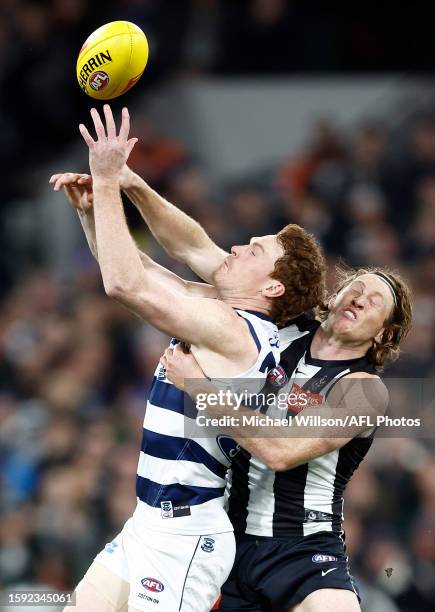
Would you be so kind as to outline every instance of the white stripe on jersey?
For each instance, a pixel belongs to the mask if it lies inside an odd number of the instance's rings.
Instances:
[[[344,370],[338,374],[323,388],[322,393],[326,398],[327,396],[329,391],[334,384],[340,379],[350,373],[350,369],[348,368]]]
[[[167,410],[153,405],[149,403],[147,407],[146,426],[147,430],[163,435],[171,435],[190,439],[196,442],[217,460],[225,465],[229,466],[231,464],[223,454],[216,442],[216,436],[222,433],[222,428],[217,428],[207,427],[206,433],[204,433],[204,428],[196,425],[194,419],[189,419],[182,414]],[[205,437],[198,437],[187,434],[202,432]],[[170,429],[168,426],[168,416],[171,420]]]
[[[249,474],[249,499],[247,508],[248,512],[247,519],[247,533],[256,534],[260,534],[263,536],[273,536],[273,517],[275,500],[273,487],[275,478],[275,473],[268,469],[260,460],[253,456],[250,461]]]
[[[226,485],[226,480],[217,476],[201,464],[190,461],[182,460],[173,460],[163,459],[147,455],[141,450],[137,472],[137,475],[147,478],[149,474],[153,474],[153,481],[165,485],[178,483],[201,487],[222,487]]]
[[[304,506],[309,509],[332,514],[332,506],[336,468],[339,455],[339,448],[309,462],[304,493]],[[304,536],[321,531],[332,531],[332,521],[327,522],[310,522],[304,523],[303,528]]]
[[[286,327],[279,330],[280,348],[281,352],[285,350],[289,345],[297,339],[302,337],[310,333],[309,330],[303,331],[299,331],[296,325],[290,325]]]

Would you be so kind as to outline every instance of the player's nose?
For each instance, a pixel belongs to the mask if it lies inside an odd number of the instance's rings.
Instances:
[[[231,254],[236,257],[240,255],[241,251],[241,247],[237,245],[231,248]]]
[[[351,302],[351,305],[358,309],[363,309],[365,304],[366,298],[362,295],[357,296],[359,297],[354,297]]]

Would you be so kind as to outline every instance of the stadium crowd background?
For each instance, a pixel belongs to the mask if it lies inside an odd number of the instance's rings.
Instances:
[[[32,1],[3,0],[0,9],[0,80],[4,94],[0,102],[2,190],[1,200],[0,417],[0,588],[20,584],[47,584],[59,589],[72,589],[96,552],[110,540],[135,507],[134,482],[147,387],[167,340],[104,296],[98,269],[82,240],[71,255],[72,267],[67,277],[55,274],[43,255],[42,236],[26,217],[48,181],[47,169],[77,138],[76,126],[90,107],[74,80],[75,54],[85,36],[100,24],[121,17],[142,25],[157,53],[140,85],[141,93],[178,74],[253,75],[431,68],[421,62],[414,38],[401,37],[408,52],[391,53],[392,38],[408,32],[404,17],[390,40],[381,29],[388,16],[368,17],[369,11],[347,20],[331,6],[329,15],[279,0],[177,2],[131,0],[106,2],[103,19],[98,4],[77,0]],[[386,265],[399,269],[411,282],[415,297],[415,322],[399,362],[388,370],[389,376],[435,377],[435,113],[422,112],[416,100],[415,109],[393,132],[385,118],[373,116],[350,131],[323,117],[306,126],[306,145],[296,154],[252,175],[226,182],[217,193],[202,166],[183,143],[160,133],[144,114],[136,122],[142,133],[131,159],[132,167],[170,200],[201,221],[215,240],[225,247],[244,242],[250,236],[274,232],[287,222],[298,222],[319,237],[331,266],[341,258],[351,265]],[[435,603],[435,460],[433,440],[403,439],[378,440],[352,480],[346,493],[345,523],[352,570],[363,586],[366,612],[430,612]],[[133,234],[141,247],[184,276],[187,272],[157,249],[131,206],[128,215]],[[420,44],[425,45],[425,24],[420,21]],[[67,205],[59,195],[59,207]],[[390,579],[384,569],[392,567]]]

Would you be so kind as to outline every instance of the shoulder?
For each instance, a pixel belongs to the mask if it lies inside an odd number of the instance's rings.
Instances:
[[[334,386],[328,398],[329,401],[336,402],[343,402],[351,406],[351,404],[378,410],[386,408],[388,404],[389,398],[387,387],[378,375],[363,371],[356,371],[345,375]]]
[[[283,327],[279,328],[279,334],[282,350],[289,346],[293,342],[299,338],[312,334],[317,330],[320,325],[320,322],[313,318],[310,313],[306,314],[303,314],[291,320]]]

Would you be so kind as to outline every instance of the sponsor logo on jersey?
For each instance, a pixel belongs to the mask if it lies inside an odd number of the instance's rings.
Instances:
[[[105,551],[111,554],[112,553],[113,553],[118,546],[117,542],[114,540],[111,542],[106,544],[105,547]]]
[[[319,393],[315,393],[311,391],[305,389],[296,383],[293,383],[292,387],[288,395],[288,408],[294,412],[300,412],[305,408],[310,406],[314,406],[321,405],[324,400],[323,396]]]
[[[280,366],[276,366],[276,367],[272,369],[269,373],[267,378],[267,382],[274,386],[279,387],[284,385],[288,381],[288,377],[284,369]]]
[[[274,331],[272,335],[269,339],[269,343],[271,347],[274,347],[279,348],[280,345],[279,334],[277,331]]]
[[[229,435],[221,434],[216,437],[216,441],[221,451],[230,462],[240,450],[240,445],[235,442]]]
[[[142,593],[137,593],[137,596],[142,599],[144,599],[149,602],[156,604],[159,604],[159,600],[155,598],[151,597],[146,594]]]
[[[214,551],[214,547],[215,541],[214,539],[208,537],[204,537],[203,540],[203,544],[201,545],[201,549],[205,552],[209,553]]]
[[[318,553],[318,554],[313,555],[312,560],[315,563],[320,563],[337,561],[336,557],[331,555],[323,554]]]
[[[154,578],[148,577],[141,579],[141,583],[144,588],[150,591],[155,592],[161,592],[165,589],[163,583],[158,580]]]
[[[99,91],[105,88],[109,83],[109,76],[106,72],[102,71],[96,71],[91,74],[89,78],[89,86],[96,91]]]
[[[316,379],[312,379],[310,383],[310,386],[313,391],[322,389],[328,380],[328,376],[323,376],[323,377]]]

